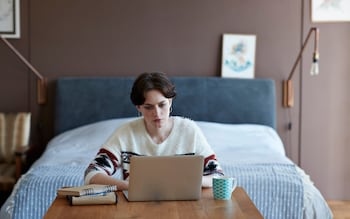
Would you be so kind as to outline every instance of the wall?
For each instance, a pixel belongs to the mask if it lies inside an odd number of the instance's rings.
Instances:
[[[345,119],[350,103],[344,94],[348,91],[345,82],[348,78],[346,57],[349,57],[349,44],[346,39],[349,34],[349,24],[318,24],[321,30],[321,76],[311,78],[306,73],[310,64],[309,58],[303,59],[303,65],[298,69],[293,79],[296,93],[296,106],[288,110],[281,107],[281,82],[287,77],[298,52],[302,41],[311,25],[309,17],[309,1],[267,0],[263,1],[251,0],[197,0],[177,1],[163,0],[131,1],[111,0],[51,1],[30,0],[21,2],[22,37],[18,40],[9,40],[13,45],[25,55],[40,72],[49,78],[49,102],[44,106],[38,106],[35,102],[35,80],[28,70],[0,43],[1,70],[0,79],[0,111],[32,110],[33,114],[33,141],[36,145],[31,155],[33,160],[39,155],[47,141],[52,137],[53,111],[53,90],[55,78],[63,76],[88,76],[135,75],[147,71],[163,71],[172,76],[220,76],[221,50],[221,38],[223,33],[245,33],[257,35],[255,78],[273,78],[276,82],[277,93],[278,131],[285,145],[288,156],[303,167],[311,176],[326,198],[350,199],[350,191],[346,190],[346,179],[349,179],[350,166],[345,157],[348,139],[346,131],[349,127],[349,119]],[[299,85],[302,85],[302,108],[299,108]],[[292,122],[292,130],[287,130],[288,122]],[[311,53],[313,46],[309,46],[305,53]],[[302,122],[299,130],[299,117]],[[341,42],[339,45],[331,42]],[[301,144],[299,148],[299,135]]]
[[[307,74],[310,68],[305,62],[303,68],[302,89],[303,87],[301,121],[301,165],[309,174],[326,197],[334,199],[350,199],[350,190],[347,182],[350,180],[350,160],[347,158],[350,153],[349,144],[349,137],[350,119],[347,114],[350,110],[350,100],[348,96],[350,89],[347,84],[350,80],[349,68],[350,46],[349,38],[350,34],[350,23],[316,23],[320,30],[320,75],[317,77],[312,77]],[[308,27],[313,24],[310,22],[310,6],[307,0],[304,5],[304,38]]]

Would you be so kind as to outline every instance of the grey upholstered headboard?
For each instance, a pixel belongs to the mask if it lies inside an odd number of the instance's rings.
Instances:
[[[254,124],[262,124],[275,128],[276,124],[275,87],[274,81],[269,79],[238,79],[214,77],[172,77],[171,79],[176,86],[177,96],[173,103],[173,110],[172,115],[179,115],[190,118],[194,120],[226,123],[241,124],[245,123]],[[115,118],[130,117],[136,117],[137,113],[136,109],[132,104],[130,100],[130,92],[134,77],[78,77],[76,78],[62,78],[58,79],[56,84],[55,129],[55,134],[61,133],[67,130],[98,121]]]

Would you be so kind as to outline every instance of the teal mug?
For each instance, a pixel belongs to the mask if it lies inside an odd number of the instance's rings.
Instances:
[[[237,179],[232,177],[222,176],[220,177],[215,177],[212,179],[213,185],[213,191],[214,199],[223,200],[230,200],[231,198],[232,193],[236,187],[237,185]]]

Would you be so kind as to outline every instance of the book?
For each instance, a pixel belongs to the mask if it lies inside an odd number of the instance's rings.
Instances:
[[[118,198],[117,193],[113,192],[108,192],[104,193],[100,193],[95,195],[75,196],[67,196],[68,199],[71,205],[90,205],[109,204],[115,204],[118,202]]]
[[[80,196],[93,195],[106,193],[113,192],[117,191],[117,186],[115,185],[105,185],[93,184],[89,184],[91,185],[86,185],[75,187],[63,187],[57,190],[57,195],[60,196]]]

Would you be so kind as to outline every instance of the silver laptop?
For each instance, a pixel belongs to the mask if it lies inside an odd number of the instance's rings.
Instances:
[[[130,201],[153,201],[176,200],[198,200],[201,196],[201,190],[203,170],[204,160],[203,156],[193,155],[181,155],[177,156],[134,156],[130,158],[130,165],[129,186],[128,191],[123,191],[126,197]]]

